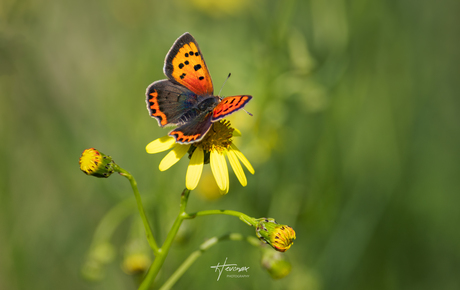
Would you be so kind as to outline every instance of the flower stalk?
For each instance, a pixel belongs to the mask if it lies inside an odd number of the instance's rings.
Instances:
[[[155,255],[159,254],[159,249],[155,240],[153,236],[151,228],[148,220],[146,216],[142,201],[137,185],[137,183],[133,176],[128,172],[120,167],[116,164],[114,164],[114,170],[124,177],[128,178],[133,190],[136,200],[139,212],[144,225],[145,230],[148,242]]]
[[[224,215],[235,216],[250,226],[257,226],[257,219],[252,218],[240,212],[231,210],[210,210],[195,212],[197,213],[187,214],[185,210],[190,192],[191,191],[185,188],[181,196],[180,211],[164,243],[160,249],[145,278],[138,289],[139,290],[147,290],[154,281],[165,260],[174,239],[184,219],[192,219],[199,216],[216,215]],[[202,254],[195,253],[187,263],[192,263]],[[188,265],[182,270],[184,271],[190,266]],[[203,248],[207,249],[206,245],[204,244]],[[209,247],[214,244],[212,242]]]
[[[237,211],[229,210],[207,210],[203,211],[199,211],[195,213],[189,214],[186,215],[185,218],[190,219],[192,219],[199,216],[216,215],[224,215],[235,216],[247,224],[251,226],[256,226],[257,224],[257,220],[243,213]]]
[[[158,253],[147,274],[145,278],[138,289],[139,290],[148,290],[155,279],[165,260],[174,239],[179,229],[181,224],[184,219],[186,206],[188,201],[190,190],[184,189],[181,196],[180,211],[164,243]]]

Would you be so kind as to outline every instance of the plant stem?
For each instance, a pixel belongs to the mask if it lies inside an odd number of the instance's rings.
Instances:
[[[237,211],[229,210],[207,210],[205,211],[200,211],[195,213],[189,214],[187,214],[185,218],[190,219],[192,219],[198,216],[215,215],[227,215],[239,217],[239,219],[246,223],[247,224],[252,226],[256,226],[256,222],[255,219],[250,217],[243,213]]]
[[[92,244],[89,248],[94,248],[95,245],[101,244],[109,241],[113,233],[122,221],[132,214],[132,213],[135,208],[134,202],[131,197],[120,202],[107,212],[100,222],[95,231],[93,238]]]
[[[193,252],[189,255],[189,256],[177,270],[176,270],[159,290],[165,290],[170,289],[192,264],[197,260],[199,256],[201,256],[203,252],[201,250],[197,250]]]
[[[155,259],[147,273],[138,290],[148,290],[153,283],[159,272],[167,256],[174,239],[184,219],[192,219],[198,216],[214,215],[219,214],[239,217],[245,223],[252,226],[256,226],[256,220],[240,212],[229,210],[214,210],[200,211],[192,214],[188,214],[185,212],[190,190],[184,189],[181,196],[180,211],[172,227],[169,232],[165,241],[161,248],[159,249]],[[201,245],[200,250],[193,252],[166,283],[163,287],[171,287],[183,274],[203,252],[216,243],[221,240],[228,239],[240,240],[243,238],[238,234],[234,234],[230,235],[227,235],[220,238],[214,238]]]
[[[181,197],[180,211],[166,239],[154,261],[151,266],[145,278],[138,289],[139,290],[147,290],[151,286],[155,279],[165,260],[174,239],[179,229],[182,222],[187,215],[185,211],[190,191],[191,190],[185,189],[184,190]]]
[[[144,226],[148,242],[156,257],[159,253],[159,249],[153,236],[152,231],[144,210],[140,194],[138,190],[137,183],[134,178],[130,173],[123,169],[118,166],[115,166],[115,171],[116,171],[121,175],[127,177],[130,182],[131,185],[137,202],[138,209],[140,213]]]

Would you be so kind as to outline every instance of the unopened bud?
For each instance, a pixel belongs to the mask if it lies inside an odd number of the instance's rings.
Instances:
[[[270,218],[262,218],[257,220],[256,233],[260,240],[261,240],[268,244],[278,251],[283,252],[289,249],[292,245],[296,237],[295,232],[292,228],[286,225],[282,225],[277,223],[274,219]]]
[[[80,158],[79,165],[80,163],[80,168],[85,174],[95,176],[95,177],[106,178],[110,176],[114,171],[114,164],[115,164],[110,156],[108,156],[93,148],[90,148],[85,150],[82,154]]]

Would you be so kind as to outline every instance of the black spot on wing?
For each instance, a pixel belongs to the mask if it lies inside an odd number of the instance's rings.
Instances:
[[[194,70],[197,71],[203,67],[199,64],[198,64],[194,66]]]

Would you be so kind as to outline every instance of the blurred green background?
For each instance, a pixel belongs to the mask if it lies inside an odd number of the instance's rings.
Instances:
[[[184,187],[187,161],[183,160],[164,173],[157,168],[164,154],[147,155],[145,145],[169,131],[158,127],[145,108],[145,88],[155,80],[163,79],[163,59],[176,38],[187,31],[197,39],[212,75],[216,94],[230,71],[233,75],[224,87],[222,95],[249,94],[255,98],[246,107],[255,117],[239,112],[230,118],[243,135],[235,142],[257,171],[248,177],[248,186],[243,189],[231,171],[230,193],[219,199],[208,167],[198,188],[191,193],[188,212],[209,209],[233,209],[255,217],[271,217],[296,229],[297,241],[285,255],[294,268],[288,277],[274,281],[260,265],[260,251],[244,242],[223,242],[208,250],[177,283],[175,289],[460,289],[460,209],[460,198],[459,69],[460,1],[369,1],[317,0],[261,1],[228,0],[156,1],[28,1],[2,0],[0,4],[0,149],[0,289],[136,289],[137,279],[124,273],[120,267],[136,210],[119,224],[113,236],[114,260],[106,266],[101,282],[87,282],[80,273],[98,223],[117,203],[134,199],[128,182],[117,175],[105,180],[88,177],[79,171],[78,160],[82,151],[92,146],[111,156],[136,177],[159,243],[163,241],[178,211],[180,193]],[[207,238],[233,232],[254,236],[254,230],[233,217],[217,216],[185,221],[179,240],[175,242],[157,281],[164,282],[177,266]],[[247,279],[219,278],[210,267],[226,261],[250,268]]]

